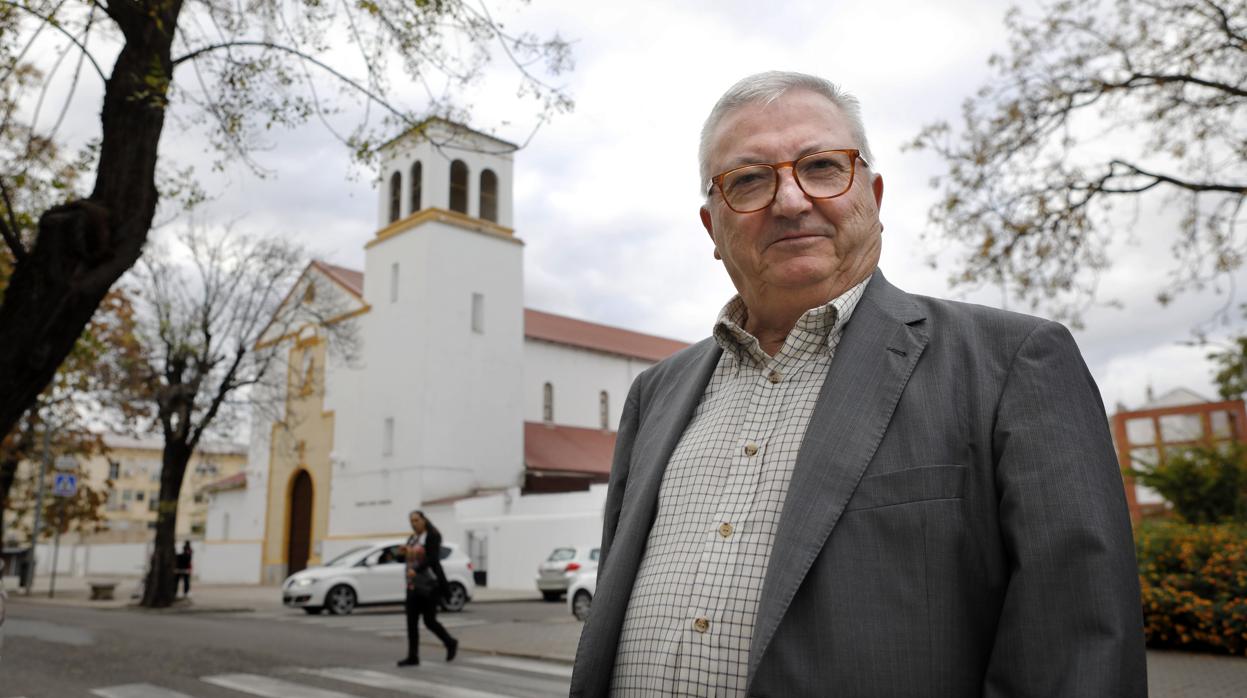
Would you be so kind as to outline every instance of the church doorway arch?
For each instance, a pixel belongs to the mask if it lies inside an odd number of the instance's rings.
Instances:
[[[313,497],[313,488],[311,478],[306,470],[299,470],[294,477],[290,488],[287,554],[287,575],[306,569],[310,552]]]

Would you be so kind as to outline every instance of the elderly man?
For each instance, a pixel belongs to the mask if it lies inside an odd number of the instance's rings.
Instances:
[[[707,339],[644,372],[633,384],[623,412],[608,493],[597,594],[579,645],[572,696],[1140,696],[1146,693],[1141,606],[1125,498],[1098,391],[1069,332],[1056,323],[999,310],[907,294],[880,273],[882,177],[875,172],[856,101],[825,80],[801,74],[765,73],[741,80],[719,100],[704,125],[701,144],[702,222],[736,289]]]

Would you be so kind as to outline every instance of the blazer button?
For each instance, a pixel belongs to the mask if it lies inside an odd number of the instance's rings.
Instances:
[[[729,538],[733,532],[733,528],[731,524],[726,522],[722,523],[718,530],[721,537],[725,538]]]
[[[757,454],[758,450],[759,450],[757,445],[753,443],[749,443],[745,445],[744,450],[745,455],[751,457]]]
[[[705,618],[698,618],[693,622],[693,627],[697,632],[702,633],[707,632],[710,626],[709,620]]]

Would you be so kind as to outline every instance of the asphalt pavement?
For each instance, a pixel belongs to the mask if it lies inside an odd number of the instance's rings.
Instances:
[[[279,587],[248,585],[195,585],[190,599],[182,599],[172,608],[154,612],[136,607],[131,597],[138,580],[120,580],[112,601],[91,601],[85,580],[58,580],[56,598],[49,598],[46,578],[40,580],[29,598],[9,584],[10,606],[0,667],[0,698],[61,698],[93,695],[108,698],[192,698],[248,695],[313,698],[338,698],[407,695],[459,698],[566,695],[581,624],[572,617],[565,603],[542,602],[535,590],[512,592],[480,588],[462,613],[442,613],[440,619],[460,642],[460,658],[447,665],[440,643],[422,632],[422,665],[414,670],[397,669],[393,663],[405,650],[405,621],[400,606],[363,608],[348,616],[309,615],[281,606]],[[1156,698],[1247,698],[1247,658],[1150,650],[1148,657],[1150,695]]]

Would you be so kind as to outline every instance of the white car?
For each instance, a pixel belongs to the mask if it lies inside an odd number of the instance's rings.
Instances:
[[[348,615],[359,605],[403,603],[405,599],[406,589],[404,555],[405,538],[359,547],[345,552],[324,565],[303,570],[288,577],[282,585],[283,605],[300,608],[310,614],[317,614],[324,610],[336,615]],[[471,561],[454,543],[442,543],[441,562],[451,592],[443,604],[444,610],[460,612],[475,590]]]
[[[537,587],[546,601],[556,601],[567,592],[573,579],[580,573],[597,569],[600,547],[595,544],[585,544],[583,545],[563,546],[555,548],[545,561],[538,566],[536,581]]]
[[[3,572],[5,564],[3,560],[0,560],[0,659],[2,659],[3,643],[3,627],[5,620],[5,613],[6,595],[3,583]]]
[[[582,572],[573,579],[567,593],[569,608],[572,614],[579,620],[584,621],[588,619],[592,601],[596,591],[597,569]]]

